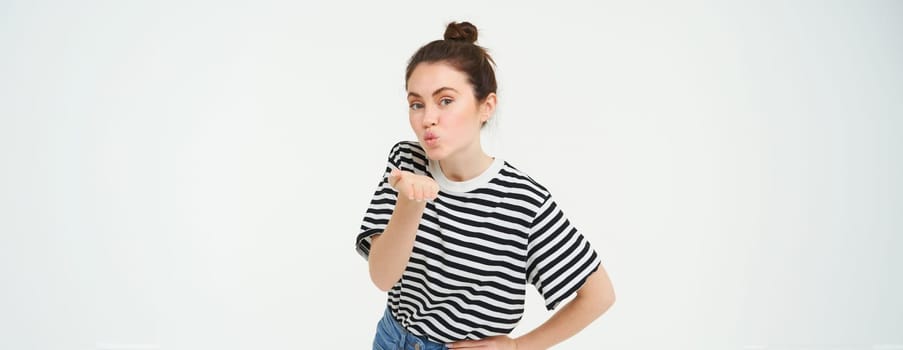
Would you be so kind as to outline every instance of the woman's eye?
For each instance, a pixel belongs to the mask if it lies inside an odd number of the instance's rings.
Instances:
[[[413,110],[417,110],[422,108],[424,106],[420,103],[411,103],[409,106],[410,109]]]
[[[454,101],[450,98],[444,98],[440,100],[440,105],[447,105]]]

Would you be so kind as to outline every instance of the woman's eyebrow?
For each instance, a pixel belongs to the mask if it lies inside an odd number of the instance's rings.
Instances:
[[[433,92],[433,96],[437,95],[446,90],[449,90],[457,93],[459,92],[455,89],[450,87],[441,87]],[[423,97],[418,94],[413,92],[409,92],[407,97]]]
[[[434,91],[432,95],[435,96],[446,90],[450,90],[456,93],[458,93],[459,92],[455,89],[450,87],[442,87]]]

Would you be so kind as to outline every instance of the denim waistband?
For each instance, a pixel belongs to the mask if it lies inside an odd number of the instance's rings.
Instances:
[[[403,349],[428,350],[447,350],[447,346],[445,344],[432,341],[424,337],[413,334],[408,331],[396,321],[392,314],[391,310],[387,306],[381,323],[387,326],[383,329],[394,338],[399,340],[398,344],[405,344]]]

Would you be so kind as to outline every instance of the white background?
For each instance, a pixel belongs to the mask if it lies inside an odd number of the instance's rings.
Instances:
[[[403,76],[407,59],[421,45],[440,37],[449,20],[472,20],[498,64],[500,108],[483,136],[488,153],[504,158],[550,188],[571,220],[599,250],[619,297],[608,313],[558,349],[903,349],[903,81],[903,1],[626,2],[503,4],[481,1],[380,3],[336,1],[324,6],[294,2],[172,1],[2,1],[0,10],[0,349],[367,349],[386,298],[369,282],[365,261],[354,252],[353,240],[390,148],[398,140],[414,138],[407,121]],[[531,287],[526,317],[514,334],[527,332],[549,316]]]

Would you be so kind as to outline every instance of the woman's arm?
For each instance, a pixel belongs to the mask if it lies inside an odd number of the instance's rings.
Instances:
[[[407,171],[394,169],[389,176],[389,183],[398,193],[396,203],[391,217],[382,233],[372,237],[368,261],[371,280],[381,291],[388,291],[400,280],[412,252],[417,232],[427,201],[435,199],[438,195],[439,189],[438,185],[432,178],[422,175],[417,175]]]
[[[449,344],[450,349],[460,349],[474,348],[483,349],[501,349],[532,350],[547,349],[575,335],[608,310],[615,300],[613,288],[604,268],[600,265],[598,269],[588,277],[583,286],[578,290],[575,298],[564,306],[549,319],[537,328],[513,340],[507,336],[499,336],[478,340],[469,340]]]
[[[371,280],[381,291],[389,291],[402,276],[411,254],[417,231],[426,202],[424,201],[418,202],[399,195],[393,213],[383,233],[372,237],[370,252],[368,260]]]
[[[588,277],[585,283],[577,292],[576,297],[540,326],[516,339],[516,349],[521,350],[546,349],[571,337],[583,329],[609,309],[615,300],[615,294],[609,278],[601,264],[598,269]]]

